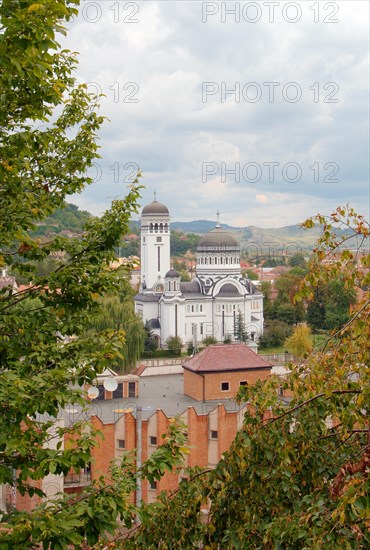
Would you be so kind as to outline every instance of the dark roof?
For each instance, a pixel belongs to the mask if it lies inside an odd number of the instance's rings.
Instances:
[[[197,373],[225,372],[251,370],[260,370],[271,369],[273,365],[257,354],[250,348],[244,344],[219,344],[209,346],[193,357],[184,361],[183,368]]]
[[[174,269],[171,269],[166,273],[165,277],[168,278],[178,278],[180,277],[179,273],[175,270]]]
[[[158,302],[161,296],[161,294],[148,294],[140,293],[136,295],[134,299],[135,301],[150,302]]]
[[[210,231],[201,238],[198,243],[197,250],[201,251],[210,248],[211,250],[215,249],[228,249],[231,247],[234,251],[239,250],[239,245],[236,239],[227,231],[220,226],[216,226],[215,228]]]
[[[228,297],[241,296],[240,292],[238,290],[235,285],[228,283],[222,286],[218,294],[218,296]]]
[[[156,200],[154,200],[149,204],[144,207],[142,211],[142,216],[151,215],[169,215],[169,211],[167,207],[163,204]]]
[[[149,319],[148,323],[151,329],[159,329],[160,327],[160,322],[158,318],[154,318],[150,320]]]
[[[180,289],[183,294],[195,294],[200,293],[200,288],[199,283],[195,280],[194,280],[190,282],[181,282],[180,285]]]

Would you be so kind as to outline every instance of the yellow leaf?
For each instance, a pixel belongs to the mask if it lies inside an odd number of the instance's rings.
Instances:
[[[29,6],[28,11],[29,13],[37,10],[43,9],[44,6],[42,4],[36,3]]]

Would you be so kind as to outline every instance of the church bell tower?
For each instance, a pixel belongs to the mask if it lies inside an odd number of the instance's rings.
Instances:
[[[156,195],[154,193],[154,200],[143,208],[141,216],[141,291],[163,292],[165,275],[170,269],[170,215],[167,207],[156,199]]]

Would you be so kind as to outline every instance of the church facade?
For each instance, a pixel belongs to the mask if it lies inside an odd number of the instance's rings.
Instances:
[[[135,296],[135,310],[142,318],[144,322],[149,321],[152,329],[158,340],[159,347],[165,348],[167,337],[178,336],[186,343],[200,343],[206,336],[213,336],[219,343],[227,339],[234,339],[235,324],[241,316],[251,341],[257,341],[263,330],[263,296],[248,278],[242,277],[240,265],[240,248],[235,238],[218,224],[200,239],[196,252],[196,264],[195,275],[191,282],[181,282],[180,275],[170,266],[170,215],[167,207],[156,200],[143,208],[141,216],[141,280],[139,293]]]

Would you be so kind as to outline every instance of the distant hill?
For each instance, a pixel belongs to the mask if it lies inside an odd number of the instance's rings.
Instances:
[[[171,222],[171,228],[182,231],[186,233],[196,233],[201,234],[205,233],[209,231],[215,227],[217,222],[216,221],[202,220],[195,220],[197,221],[185,222]],[[239,228],[230,226],[226,224],[220,224],[223,229],[230,230],[237,230],[241,228]]]
[[[298,250],[310,250],[315,244],[321,232],[320,228],[317,227],[307,230],[297,224],[278,228],[260,228],[255,226],[239,227],[221,224],[221,226],[232,233],[240,244],[241,250],[249,252],[253,255],[262,251],[275,255],[279,255],[287,252],[289,256]],[[31,234],[41,237],[50,237],[56,234],[64,234],[72,236],[78,236],[82,234],[85,223],[92,216],[89,212],[81,210],[75,205],[67,203],[65,209],[59,209],[50,217],[38,224],[37,229]],[[171,222],[171,228],[184,233],[202,235],[215,227],[217,222],[208,220],[196,220],[188,222]],[[131,220],[130,225],[130,231],[138,234],[140,230],[140,220]]]
[[[264,250],[271,248],[275,245],[282,251],[286,246],[292,249],[296,245],[297,249],[307,249],[312,248],[320,233],[320,229],[316,228],[306,230],[298,224],[279,228],[260,228],[255,226],[239,227],[230,226],[226,224],[221,224],[222,227],[231,232],[240,243],[242,247],[255,246]],[[170,226],[174,229],[188,233],[204,234],[215,227],[216,222],[207,220],[197,220],[189,222],[173,222]]]
[[[65,207],[66,208],[58,209],[50,216],[37,224],[37,228],[31,232],[32,236],[39,237],[51,237],[57,234],[64,234],[72,236],[80,236],[83,232],[83,228],[87,220],[93,216],[90,213],[79,209],[76,205],[67,203]]]

